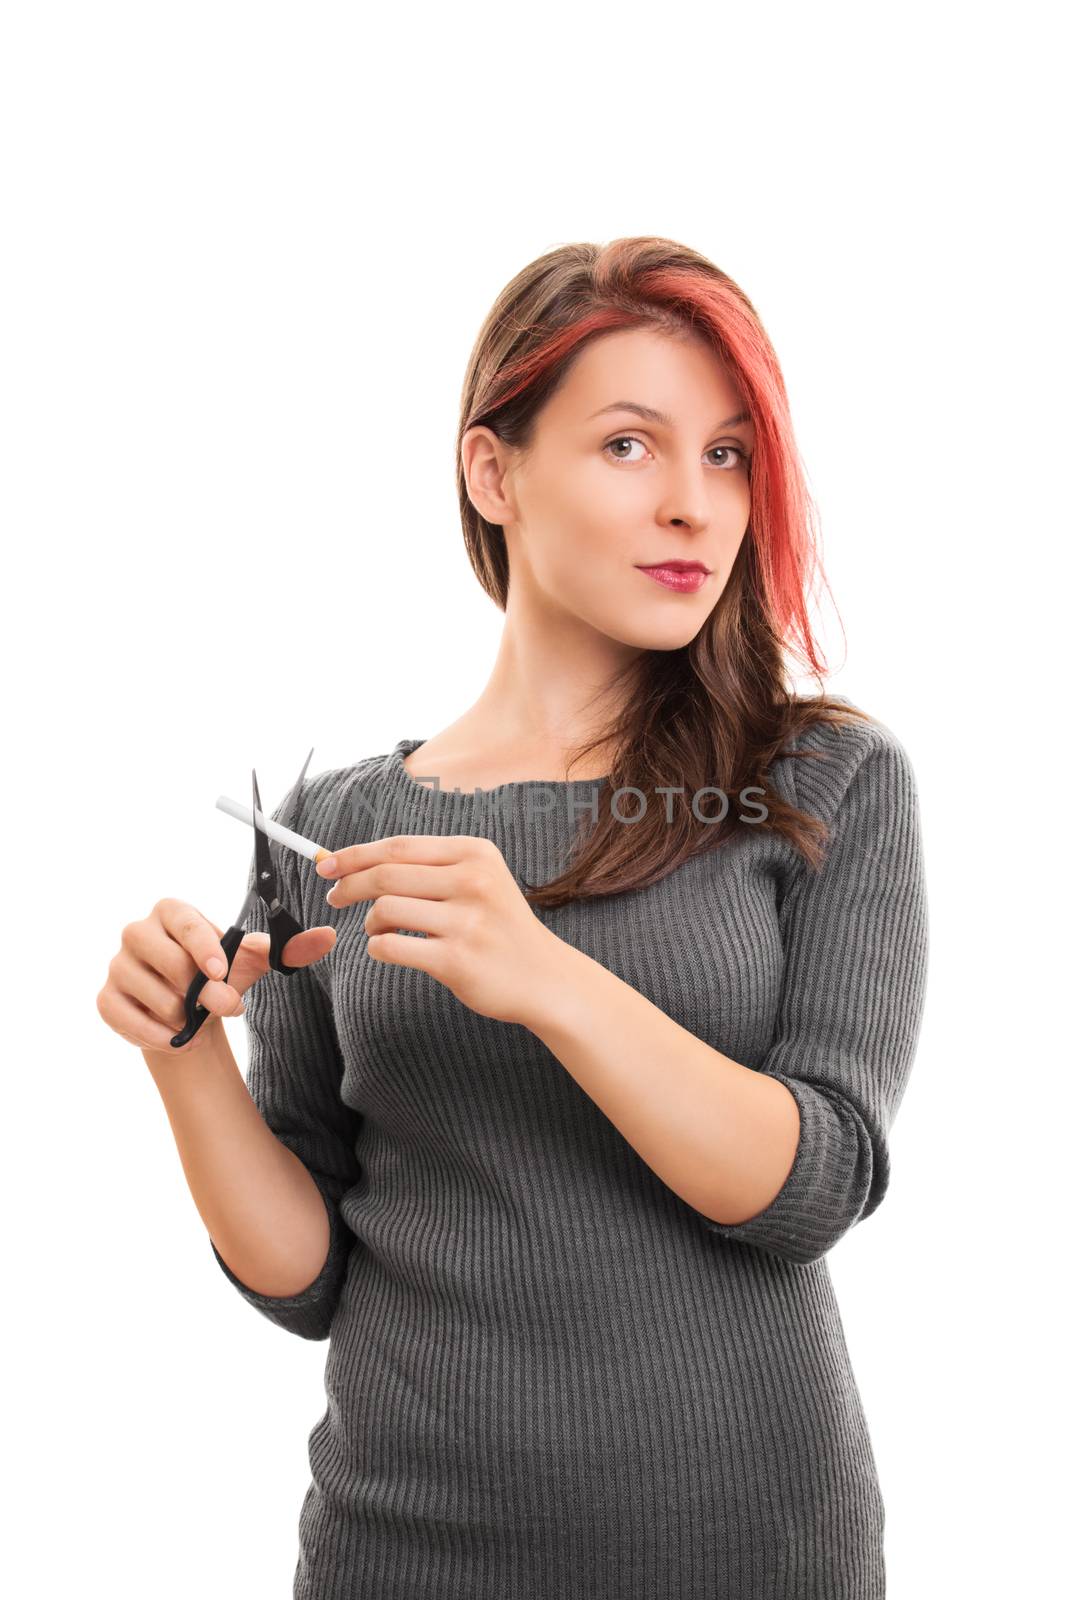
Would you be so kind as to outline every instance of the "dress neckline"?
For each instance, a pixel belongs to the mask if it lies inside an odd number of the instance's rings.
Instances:
[[[571,780],[526,779],[509,781],[486,788],[480,788],[470,791],[448,787],[418,779],[409,772],[404,764],[406,757],[426,743],[426,739],[400,739],[391,753],[390,762],[407,788],[438,799],[446,797],[462,801],[471,801],[510,793],[521,794],[536,790],[558,793],[589,791],[609,781],[609,775]]]

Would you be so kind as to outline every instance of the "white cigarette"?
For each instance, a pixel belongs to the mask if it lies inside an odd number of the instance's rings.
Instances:
[[[330,853],[314,842],[281,825],[257,810],[254,818],[272,840],[314,861],[324,857]],[[224,795],[220,795],[216,801],[216,808],[253,827],[253,810]]]

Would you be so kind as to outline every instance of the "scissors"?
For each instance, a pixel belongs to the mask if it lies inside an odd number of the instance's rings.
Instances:
[[[262,811],[255,769],[252,769],[253,810],[252,819],[255,837],[253,864],[253,880],[235,922],[222,934],[221,943],[227,962],[226,971],[218,981],[225,981],[244,936],[246,919],[257,898],[263,903],[270,933],[269,965],[287,976],[301,969],[287,964],[282,960],[282,952],[292,937],[305,930],[279,900],[270,839],[257,820]],[[207,974],[198,971],[185,994],[186,1025],[170,1041],[171,1047],[180,1048],[190,1040],[212,1013],[199,1003],[198,996],[209,979]],[[313,750],[309,752],[292,792],[299,795]]]

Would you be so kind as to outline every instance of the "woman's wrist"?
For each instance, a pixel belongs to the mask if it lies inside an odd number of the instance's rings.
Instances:
[[[544,937],[536,958],[528,965],[522,1014],[515,1019],[537,1036],[559,1019],[561,1007],[576,983],[582,983],[583,967],[587,967],[590,959],[584,953],[560,938],[549,929],[541,925]]]

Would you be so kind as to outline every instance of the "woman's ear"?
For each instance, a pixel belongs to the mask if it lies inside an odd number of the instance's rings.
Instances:
[[[517,520],[509,482],[514,463],[514,452],[485,425],[478,425],[466,431],[461,442],[461,456],[468,497],[486,522],[501,526]]]

